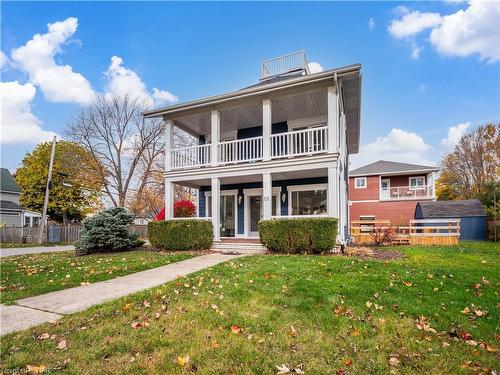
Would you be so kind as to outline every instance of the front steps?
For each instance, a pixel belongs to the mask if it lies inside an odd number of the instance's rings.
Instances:
[[[229,253],[252,254],[256,254],[266,252],[267,248],[261,244],[259,239],[245,238],[224,238],[219,241],[214,241],[210,250],[222,253]]]

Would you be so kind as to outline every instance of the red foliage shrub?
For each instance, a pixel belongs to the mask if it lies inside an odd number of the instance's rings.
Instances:
[[[164,221],[165,219],[165,208],[162,208],[159,213],[155,216],[155,221]]]
[[[196,207],[194,203],[192,201],[188,200],[181,200],[174,203],[174,217],[193,217],[196,211]]]

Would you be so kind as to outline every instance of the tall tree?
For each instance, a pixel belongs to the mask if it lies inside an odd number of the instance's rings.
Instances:
[[[164,143],[162,139],[163,129],[162,121],[156,120],[144,120],[141,113],[147,109],[146,102],[142,99],[126,95],[122,97],[99,96],[91,105],[82,108],[70,123],[67,132],[71,139],[78,142],[88,149],[94,159],[99,161],[103,168],[95,171],[101,175],[104,182],[104,189],[108,197],[114,206],[125,207],[128,194],[134,189],[143,189],[145,182],[149,179],[156,161],[162,157]]]
[[[500,174],[500,124],[488,124],[478,128],[473,132],[462,137],[452,152],[445,156],[442,162],[442,168],[440,177],[438,183],[438,199],[445,199],[451,197],[458,199],[466,199],[475,198],[483,194],[490,184],[499,178]]]
[[[58,141],[56,147],[51,188],[49,197],[48,212],[50,218],[59,222],[63,222],[79,220],[99,206],[100,199],[103,182],[100,176],[94,172],[98,166],[92,156],[87,150],[76,143],[65,141]],[[34,211],[41,212],[43,204],[46,184],[48,176],[48,169],[51,151],[51,142],[40,144],[30,153],[25,156],[22,166],[15,173],[16,180],[22,191],[20,198],[21,204],[25,207]]]

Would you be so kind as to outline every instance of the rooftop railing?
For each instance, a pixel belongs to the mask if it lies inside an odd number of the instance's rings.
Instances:
[[[300,70],[304,70],[309,75],[308,63],[306,58],[305,51],[300,51],[277,57],[272,59],[266,60],[262,62],[261,77],[261,81],[278,75]]]

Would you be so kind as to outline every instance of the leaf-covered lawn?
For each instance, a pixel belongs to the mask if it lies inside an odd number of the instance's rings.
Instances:
[[[105,280],[164,265],[189,258],[196,254],[181,253],[177,254],[168,254],[157,252],[140,250],[110,254],[103,254],[75,257],[74,251],[44,253],[29,255],[24,255],[1,258],[0,287],[2,303],[8,303],[23,298],[96,282]]]
[[[93,308],[85,312],[67,316],[54,325],[48,324],[2,338],[1,363],[3,371],[26,370],[28,366],[38,366],[54,372],[75,373],[198,374],[275,374],[279,372],[314,374],[365,374],[369,373],[436,374],[488,374],[494,369],[499,370],[498,334],[499,248],[491,243],[466,243],[453,247],[413,247],[397,248],[405,254],[405,258],[386,262],[335,256],[256,256],[237,259],[150,290]]]

